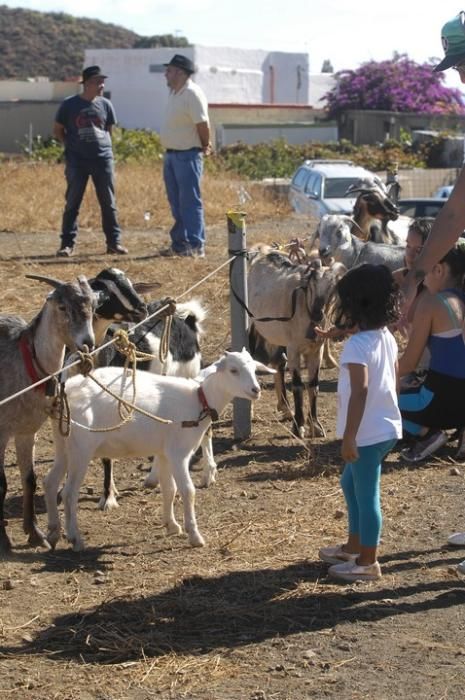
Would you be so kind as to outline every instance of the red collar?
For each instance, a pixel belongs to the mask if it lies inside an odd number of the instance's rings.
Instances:
[[[197,420],[183,421],[181,422],[182,427],[195,427],[199,426],[201,421],[207,417],[210,417],[212,421],[217,421],[219,416],[217,411],[209,406],[209,405],[204,392],[200,385],[197,390],[198,397],[202,407],[202,411],[201,411]]]
[[[33,347],[29,343],[27,335],[23,333],[20,338],[19,345],[28,376],[32,381],[32,383],[36,383],[42,378],[38,374],[34,363],[35,355]],[[44,383],[36,387],[35,390],[46,392],[46,381]]]
[[[204,392],[202,386],[199,386],[198,391],[198,396],[203,409],[203,413],[208,416],[214,421],[218,421],[218,412],[214,409],[210,407],[207,400]]]

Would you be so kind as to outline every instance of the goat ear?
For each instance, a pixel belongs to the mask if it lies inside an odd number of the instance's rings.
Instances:
[[[36,280],[44,282],[50,285],[55,288],[55,289],[64,284],[64,283],[58,280],[40,275],[34,274],[26,274],[25,277],[27,278]]]
[[[255,366],[255,370],[270,374],[276,374],[277,370],[273,368],[267,366],[260,362],[256,361],[254,361]]]
[[[147,293],[161,287],[161,282],[136,282],[138,283],[133,283],[133,287],[136,292],[143,293]]]
[[[215,363],[217,368],[216,371],[219,372],[223,370],[225,366],[227,358],[227,354],[231,354],[226,351],[225,350],[225,354]]]

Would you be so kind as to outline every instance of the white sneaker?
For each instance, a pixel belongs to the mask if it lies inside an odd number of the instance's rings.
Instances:
[[[370,581],[379,579],[382,575],[379,563],[377,562],[367,566],[358,565],[355,559],[343,563],[334,565],[329,568],[328,573],[330,576],[335,578],[350,582],[359,581]]]
[[[465,532],[457,532],[448,537],[448,544],[451,545],[459,547],[464,547],[465,545]]]
[[[343,545],[336,545],[336,546],[321,548],[319,551],[319,557],[321,560],[331,564],[338,564],[347,561],[354,561],[359,555],[359,553],[350,553],[343,550]]]

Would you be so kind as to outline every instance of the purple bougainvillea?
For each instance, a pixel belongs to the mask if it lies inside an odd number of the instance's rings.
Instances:
[[[445,87],[443,73],[433,73],[431,64],[418,64],[401,54],[393,59],[380,62],[371,61],[363,64],[356,70],[345,70],[336,74],[338,84],[323,98],[327,101],[330,119],[336,117],[342,112],[349,109],[376,110],[438,114],[465,114],[465,107],[461,93],[458,89]]]

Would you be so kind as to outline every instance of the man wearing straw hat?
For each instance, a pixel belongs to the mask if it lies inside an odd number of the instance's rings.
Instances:
[[[83,86],[83,93],[65,99],[57,111],[53,131],[54,137],[65,145],[65,174],[67,183],[65,208],[62,222],[61,245],[56,255],[60,257],[70,257],[74,252],[78,229],[78,215],[89,177],[92,178],[101,210],[103,228],[106,239],[106,252],[110,254],[123,255],[129,253],[121,243],[121,232],[117,218],[114,182],[114,166],[111,135],[112,128],[116,121],[115,111],[110,101],[103,96],[105,78],[99,66],[94,65],[83,69],[81,82]]]

